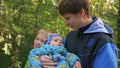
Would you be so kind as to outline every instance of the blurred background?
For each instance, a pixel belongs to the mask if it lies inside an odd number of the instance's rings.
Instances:
[[[52,32],[59,33],[65,38],[67,33],[71,30],[71,29],[65,26],[64,20],[60,15],[58,12],[57,7],[57,6],[60,1],[61,0],[0,0],[0,68],[24,68],[30,49],[34,48],[33,47],[33,42],[36,35],[36,33],[39,29],[43,29],[48,30]],[[96,16],[103,19],[103,21],[113,28],[115,32],[114,36],[114,40],[116,44],[119,51],[119,57],[120,55],[120,1],[118,0],[90,0],[91,9],[93,17],[94,16]],[[119,66],[120,64],[120,57],[119,59]],[[120,66],[118,67],[120,68]]]

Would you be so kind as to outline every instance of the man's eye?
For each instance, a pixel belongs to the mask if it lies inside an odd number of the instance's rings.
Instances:
[[[67,17],[66,16],[65,20],[69,20],[71,18]]]

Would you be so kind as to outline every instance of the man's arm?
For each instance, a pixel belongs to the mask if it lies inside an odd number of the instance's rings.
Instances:
[[[112,43],[108,43],[104,45],[99,51],[95,59],[93,59],[92,68],[118,68],[118,51],[115,44]]]

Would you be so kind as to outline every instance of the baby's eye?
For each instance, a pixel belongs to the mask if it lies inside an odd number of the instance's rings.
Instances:
[[[62,44],[65,42],[61,41]]]
[[[36,40],[39,40],[39,38],[36,38]]]
[[[59,40],[54,40],[56,42]]]
[[[39,40],[43,43],[45,42],[43,39]]]

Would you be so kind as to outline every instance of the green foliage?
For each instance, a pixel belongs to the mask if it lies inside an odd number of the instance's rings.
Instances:
[[[51,32],[63,34],[62,35],[64,38],[66,35],[71,29],[65,26],[64,20],[59,14],[57,10],[57,6],[60,0],[0,0],[0,57],[0,67],[5,68],[23,68],[26,62],[30,49],[33,48],[33,43],[36,33],[39,29],[43,29],[50,30]],[[120,19],[120,15],[118,15],[118,12],[120,9],[118,11],[119,5],[119,0],[117,0],[114,2],[108,2],[104,0],[91,0],[91,5],[92,15],[96,16],[101,18],[107,23],[115,30],[115,34],[114,39],[115,37],[115,41],[118,45],[120,43],[117,37],[120,37],[118,27],[115,27],[118,25],[117,21],[119,17]],[[119,45],[118,48],[120,48]],[[120,49],[119,50],[120,52]],[[120,63],[120,60],[119,61]]]

